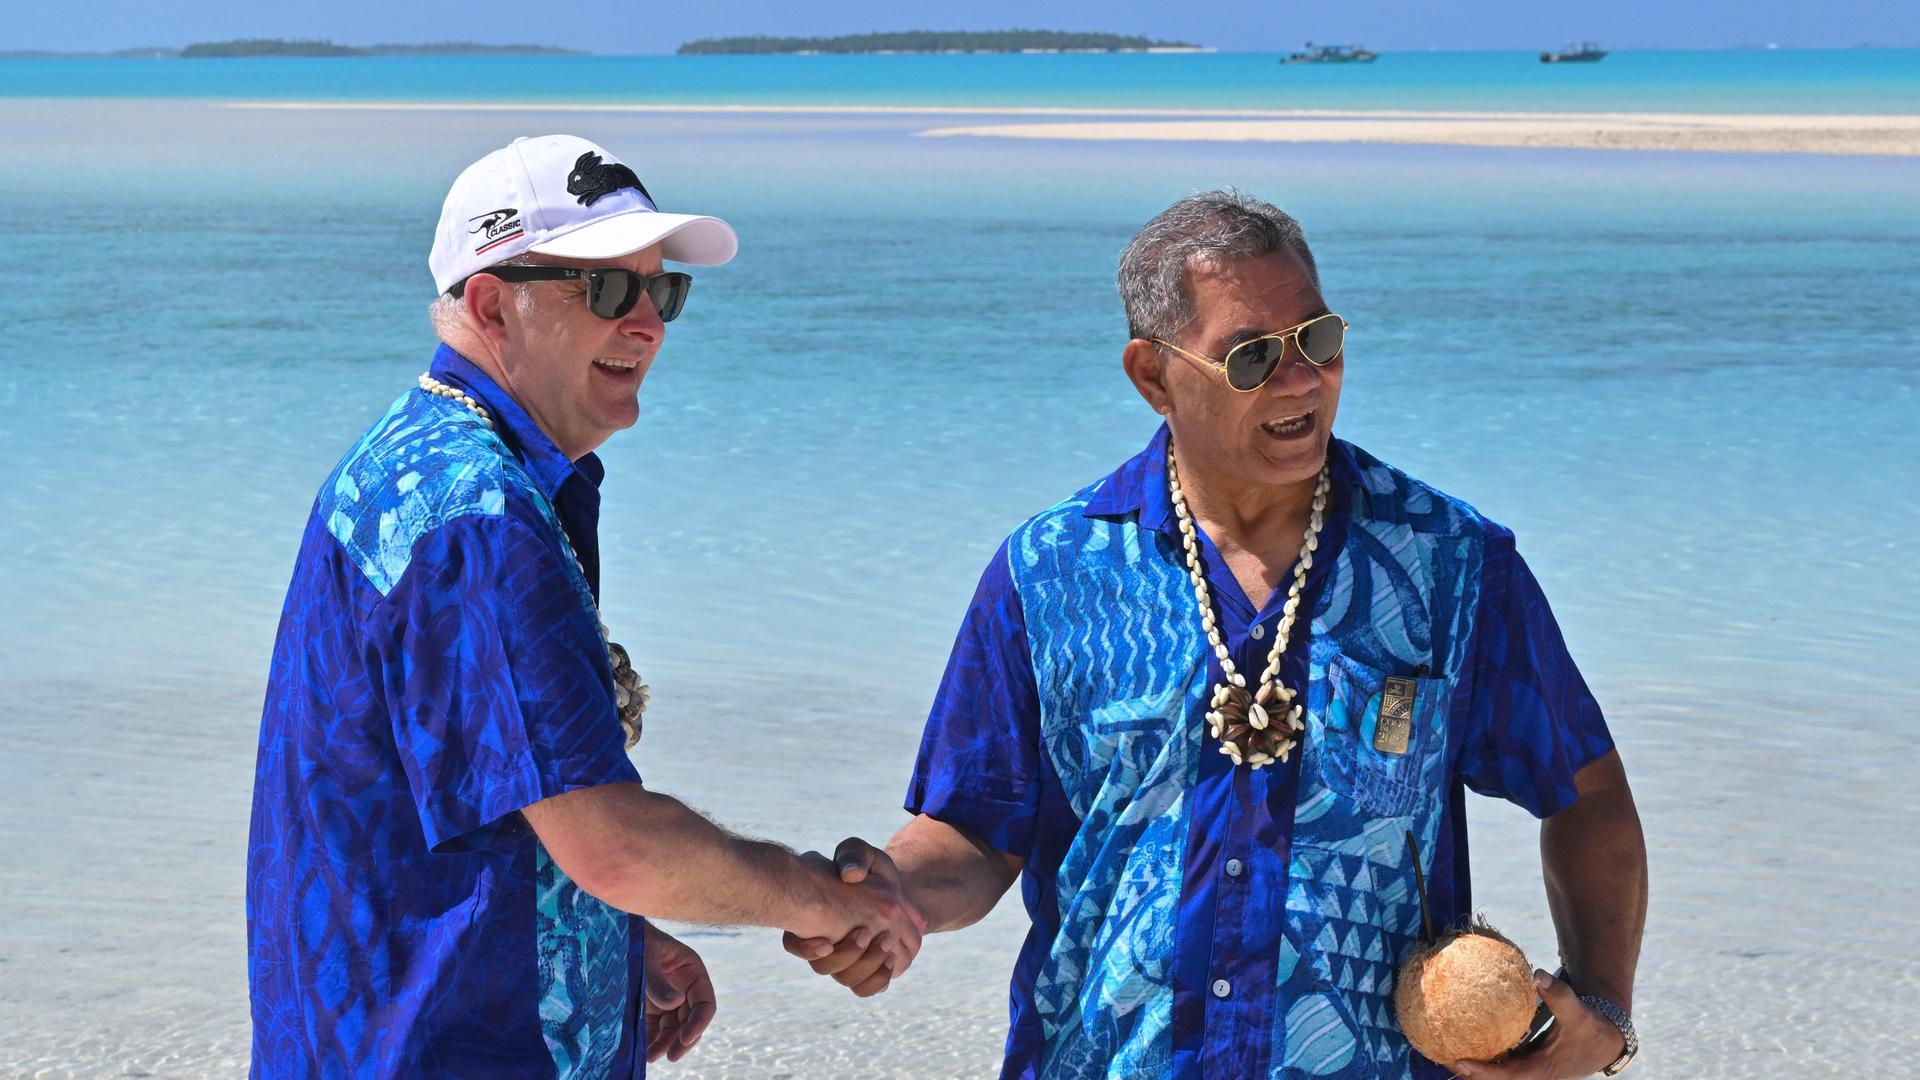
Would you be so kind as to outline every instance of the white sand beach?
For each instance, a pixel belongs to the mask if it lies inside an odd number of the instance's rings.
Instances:
[[[851,105],[455,103],[352,102],[232,102],[226,107],[253,110],[406,112],[683,113],[900,116],[949,116],[1019,118],[1020,122],[942,126],[918,133],[927,137],[987,137],[1063,140],[1366,143],[1757,153],[1920,156],[1920,115],[1837,115],[1323,110],[1215,110]]]

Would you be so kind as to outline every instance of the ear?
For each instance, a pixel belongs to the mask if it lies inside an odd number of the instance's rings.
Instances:
[[[1138,392],[1157,413],[1164,416],[1170,415],[1173,408],[1172,397],[1166,384],[1167,358],[1162,349],[1149,339],[1134,338],[1127,343],[1123,352],[1123,368]]]
[[[490,274],[480,273],[468,279],[461,298],[471,326],[490,344],[498,355],[506,344],[509,334],[507,320],[518,313],[514,308],[511,286]]]

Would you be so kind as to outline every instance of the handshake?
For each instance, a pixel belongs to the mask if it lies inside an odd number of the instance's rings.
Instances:
[[[893,979],[904,973],[916,957],[928,926],[927,915],[909,894],[905,878],[888,853],[855,837],[840,842],[831,861],[819,852],[805,852],[801,861],[819,872],[823,896],[817,915],[783,934],[783,944],[788,953],[807,961],[816,973],[830,977],[862,998],[885,992]]]

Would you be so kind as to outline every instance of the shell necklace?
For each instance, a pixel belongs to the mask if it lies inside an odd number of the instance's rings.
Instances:
[[[1187,567],[1204,629],[1226,680],[1214,688],[1206,717],[1212,737],[1220,741],[1219,752],[1256,771],[1277,760],[1284,762],[1298,743],[1295,734],[1304,730],[1302,706],[1295,691],[1280,680],[1279,672],[1295,622],[1301,594],[1324,523],[1324,510],[1330,483],[1329,469],[1323,465],[1313,494],[1310,517],[1269,658],[1256,691],[1249,694],[1244,675],[1237,671],[1219,631],[1199,552],[1196,527],[1179,482],[1173,449],[1170,443],[1167,456],[1169,492],[1181,532]]]
[[[606,649],[612,673],[613,690],[627,749],[632,749],[641,738],[644,710],[650,699],[650,691],[634,670],[627,649],[609,639],[607,626],[600,619],[596,600],[595,613],[602,643]],[[459,403],[468,409],[491,431],[494,427],[493,420],[486,409],[466,393],[424,373],[419,376],[418,385],[426,393]],[[587,580],[584,565],[563,527],[559,530],[583,582]]]

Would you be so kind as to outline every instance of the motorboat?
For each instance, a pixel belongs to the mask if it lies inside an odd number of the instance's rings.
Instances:
[[[1539,55],[1540,62],[1549,64],[1562,63],[1591,63],[1600,61],[1608,55],[1607,51],[1599,47],[1598,43],[1590,41],[1566,44],[1559,52],[1544,52]]]
[[[1379,54],[1356,45],[1317,45],[1308,41],[1304,51],[1292,53],[1280,62],[1288,64],[1323,63],[1341,64],[1348,63],[1370,63],[1377,59]]]

